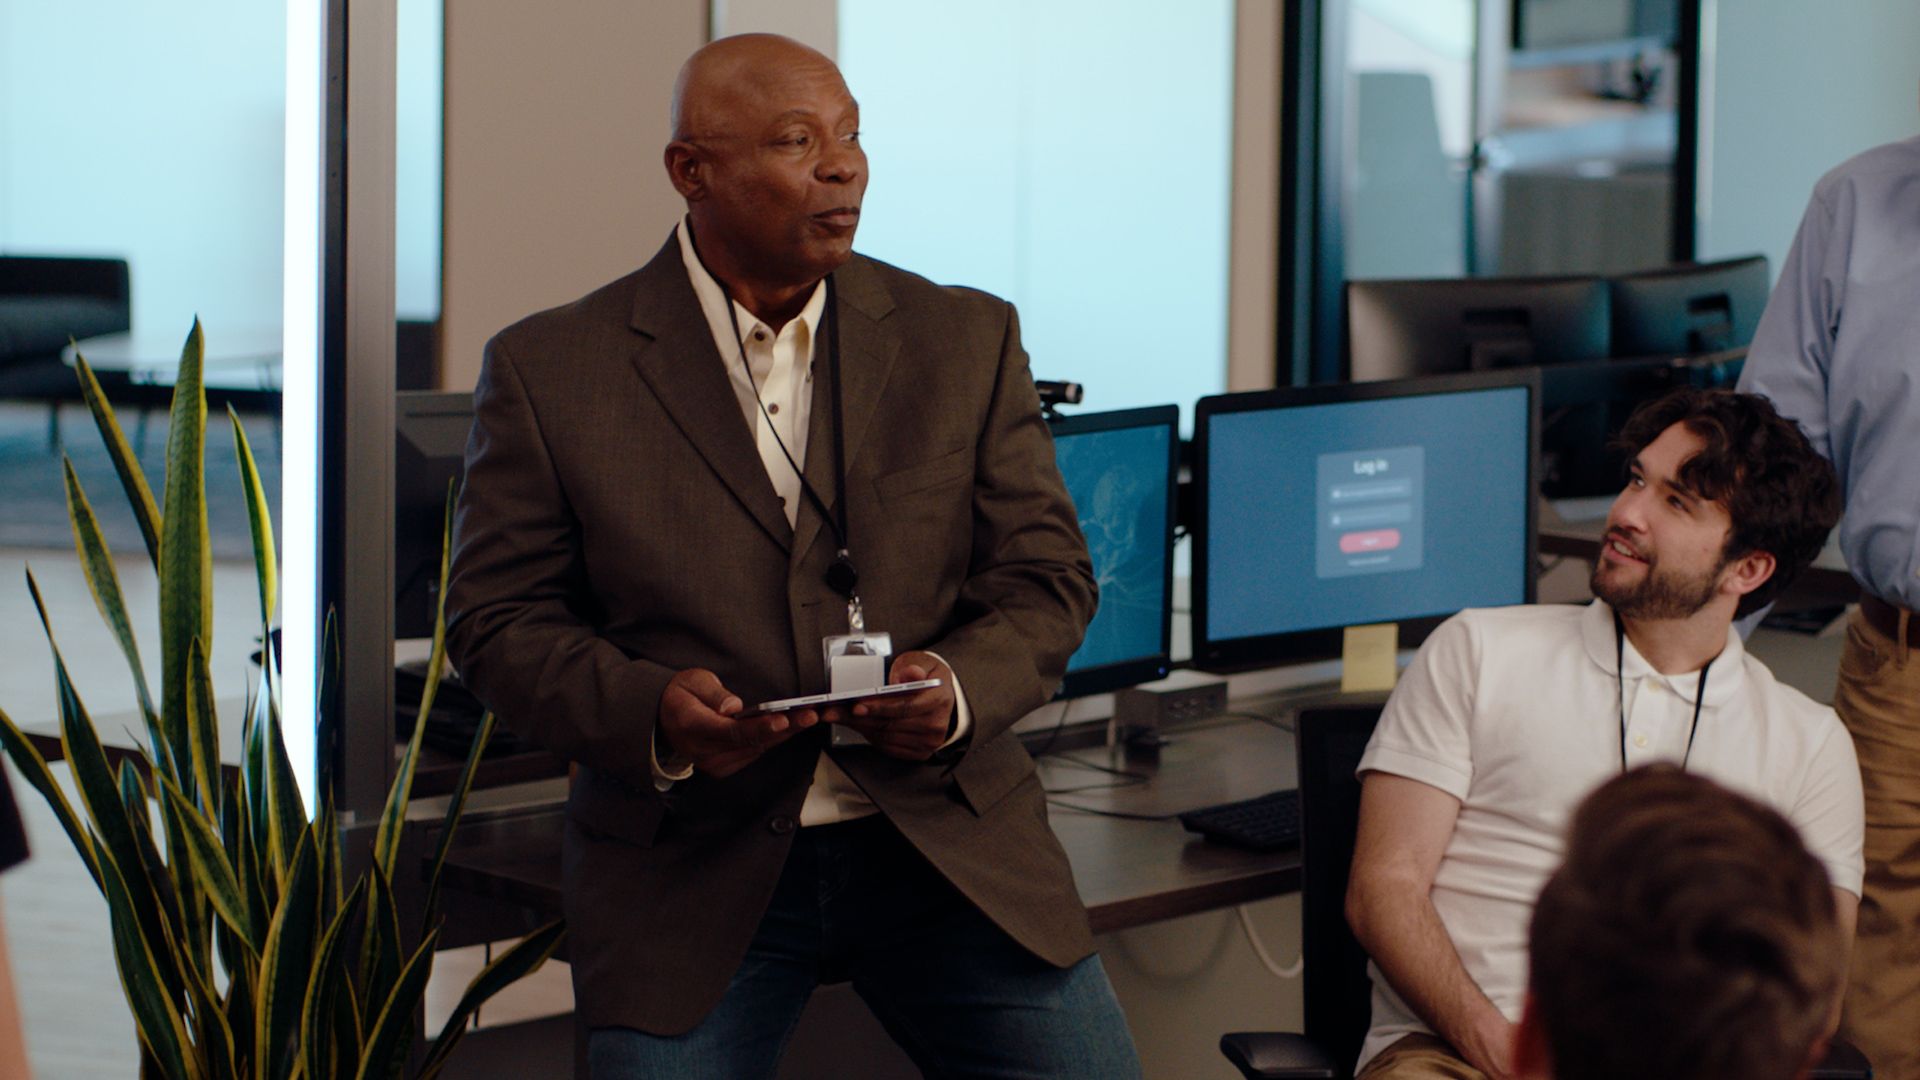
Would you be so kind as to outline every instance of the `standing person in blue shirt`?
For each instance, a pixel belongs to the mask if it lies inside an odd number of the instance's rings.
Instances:
[[[1799,422],[1814,446],[1834,463],[1846,497],[1840,547],[1863,595],[1851,619],[1833,704],[1855,740],[1866,795],[1865,884],[1844,1012],[1842,1032],[1873,1060],[1876,1075],[1891,1080],[1920,1079],[1920,913],[1920,625],[1920,389],[1920,136],[1872,149],[1840,165],[1818,182],[1748,356],[1739,387],[1771,397],[1782,414]]]

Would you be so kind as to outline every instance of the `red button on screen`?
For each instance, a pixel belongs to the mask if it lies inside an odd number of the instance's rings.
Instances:
[[[1398,547],[1402,541],[1401,533],[1396,529],[1381,529],[1346,533],[1340,537],[1339,545],[1342,552],[1351,554],[1390,550]]]

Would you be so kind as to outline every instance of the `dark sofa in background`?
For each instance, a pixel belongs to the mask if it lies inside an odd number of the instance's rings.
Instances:
[[[29,399],[49,402],[49,442],[58,446],[58,404],[80,399],[74,374],[59,357],[68,340],[130,330],[130,275],[124,259],[0,255],[0,399]],[[102,372],[103,387],[111,392],[124,376]]]

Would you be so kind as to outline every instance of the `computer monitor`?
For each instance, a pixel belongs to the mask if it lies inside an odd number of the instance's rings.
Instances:
[[[1523,369],[1386,382],[1327,385],[1202,398],[1196,406],[1194,480],[1196,486],[1192,586],[1194,666],[1219,670],[1338,656],[1346,626],[1399,621],[1403,645],[1416,643],[1442,619],[1464,608],[1528,603],[1534,596],[1535,503],[1533,473],[1538,436],[1539,371]]]
[[[1051,420],[1056,458],[1087,542],[1099,588],[1099,606],[1079,649],[1071,656],[1059,696],[1081,697],[1163,677],[1170,671],[1170,620],[1179,443],[1179,407],[1169,405],[1061,417]]]
[[[1356,382],[1497,369],[1608,357],[1608,296],[1605,282],[1593,276],[1352,281],[1346,285],[1349,378]]]
[[[1750,344],[1771,291],[1768,262],[1764,254],[1709,263],[1685,264],[1613,277],[1608,282],[1611,297],[1612,355],[1623,357],[1663,354],[1670,356],[1705,354],[1743,347]]]
[[[395,638],[431,637],[438,600],[437,591],[443,539],[445,506],[449,484],[463,476],[465,446],[473,417],[473,395],[469,392],[404,392],[397,393],[395,459],[394,554]]]

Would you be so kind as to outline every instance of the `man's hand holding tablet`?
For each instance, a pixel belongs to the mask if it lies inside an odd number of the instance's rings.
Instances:
[[[850,707],[836,706],[827,718],[858,731],[877,749],[889,756],[912,761],[925,761],[950,739],[956,719],[956,701],[952,670],[936,656],[924,651],[909,651],[893,657],[889,677],[892,684],[913,684],[927,679],[936,682],[934,686],[907,694],[863,699]],[[845,710],[845,717],[831,715]]]
[[[800,708],[789,711],[747,713],[740,698],[725,688],[713,671],[696,668],[677,671],[661,694],[657,724],[664,746],[659,748],[663,756],[678,755],[690,760],[696,770],[718,778],[726,777],[747,766],[768,750],[818,723],[822,717],[817,709]]]

